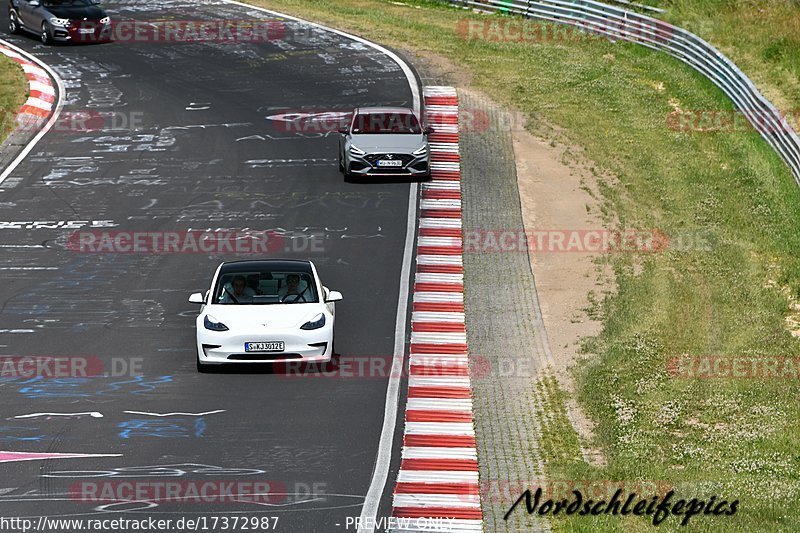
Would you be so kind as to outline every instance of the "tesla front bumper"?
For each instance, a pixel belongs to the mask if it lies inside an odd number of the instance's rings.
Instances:
[[[275,363],[289,361],[325,362],[330,361],[333,351],[333,327],[330,323],[317,330],[301,330],[297,328],[252,332],[211,331],[198,324],[197,347],[199,362],[206,364],[243,363]],[[245,343],[261,343],[264,342],[284,342],[283,351],[246,351]]]

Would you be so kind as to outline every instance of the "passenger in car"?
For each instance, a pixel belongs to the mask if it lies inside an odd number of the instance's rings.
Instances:
[[[231,283],[224,285],[223,292],[220,298],[220,303],[251,303],[256,292],[248,286],[245,277],[241,275],[236,275],[233,278]]]
[[[307,290],[307,282],[301,285],[300,280],[300,276],[297,274],[289,274],[286,278],[286,285],[279,290],[279,295],[282,302],[294,303],[295,302],[307,302],[311,300]]]

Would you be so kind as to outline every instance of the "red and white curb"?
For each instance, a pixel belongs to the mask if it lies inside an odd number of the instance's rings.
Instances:
[[[26,121],[30,118],[41,119],[49,117],[52,111],[56,95],[55,87],[48,73],[38,65],[11,49],[0,44],[0,53],[20,64],[28,80],[30,90],[28,99],[19,110],[17,116],[18,122]]]
[[[476,444],[473,417],[464,307],[464,284],[458,119],[458,100],[456,90],[450,87],[425,87],[423,91],[428,122],[436,130],[430,137],[432,180],[422,185],[416,270],[413,297],[408,399],[405,416],[405,428],[400,467],[393,497],[393,525],[404,530],[455,531],[483,531]]]
[[[0,174],[0,184],[2,184],[41,138],[54,125],[61,107],[60,95],[63,94],[63,89],[57,76],[49,67],[29,54],[5,41],[0,40],[0,53],[19,63],[24,72],[29,84],[29,97],[18,111],[16,116],[17,130],[24,128],[30,131],[39,131],[28,143],[14,161],[9,164]]]

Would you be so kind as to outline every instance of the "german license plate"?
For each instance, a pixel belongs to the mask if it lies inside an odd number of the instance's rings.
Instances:
[[[378,160],[378,162],[377,163],[379,167],[402,167],[402,161],[400,160]]]
[[[82,28],[78,31],[82,34],[92,34],[96,31],[92,28]]]
[[[284,341],[273,341],[269,342],[245,342],[245,352],[277,352],[284,351],[285,347]]]

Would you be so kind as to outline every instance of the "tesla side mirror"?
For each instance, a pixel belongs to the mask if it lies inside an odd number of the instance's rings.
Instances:
[[[426,126],[423,131],[425,135],[426,134],[430,134],[435,133],[435,129],[434,128],[430,126]]]
[[[333,302],[342,301],[343,297],[341,293],[337,291],[330,291],[326,299],[326,303]]]
[[[347,128],[340,128],[339,127],[338,132],[343,135],[347,135],[349,133],[349,129]]]
[[[193,293],[189,298],[189,302],[191,303],[200,304],[204,304],[205,302],[202,293]]]

